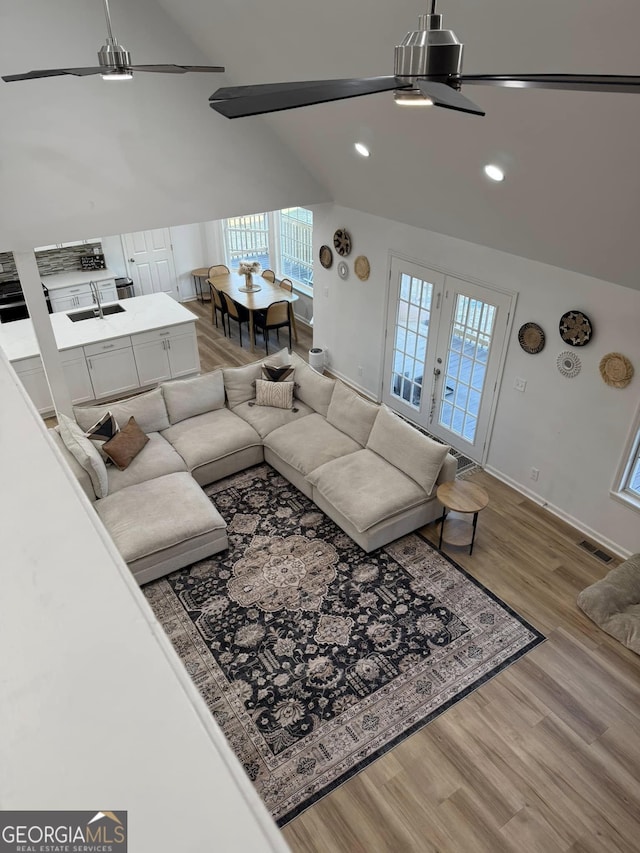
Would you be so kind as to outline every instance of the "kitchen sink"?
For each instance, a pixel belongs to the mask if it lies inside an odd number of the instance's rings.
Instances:
[[[74,322],[89,319],[99,318],[99,313],[97,308],[87,310],[68,313],[67,316]],[[124,312],[126,309],[119,304],[115,304],[102,307],[103,316]]]

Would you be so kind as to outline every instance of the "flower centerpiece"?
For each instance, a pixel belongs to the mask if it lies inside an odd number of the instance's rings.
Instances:
[[[261,270],[261,264],[257,261],[250,261],[244,260],[239,262],[238,273],[245,276],[247,290],[253,289],[253,273],[258,274]],[[256,287],[255,289],[260,289]]]

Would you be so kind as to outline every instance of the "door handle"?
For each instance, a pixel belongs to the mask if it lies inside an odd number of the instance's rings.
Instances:
[[[135,260],[135,258],[129,258],[129,262],[133,263],[137,262]]]
[[[434,372],[433,370],[435,376],[439,376],[441,374],[441,370],[438,368],[434,368]]]

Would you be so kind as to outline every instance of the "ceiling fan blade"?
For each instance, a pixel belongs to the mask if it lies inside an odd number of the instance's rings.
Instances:
[[[582,74],[564,74],[482,75],[465,75],[460,78],[463,84],[491,85],[515,88],[533,88],[554,89],[575,91],[621,92],[640,93],[640,75],[604,75]]]
[[[218,88],[214,94],[210,96],[209,100],[223,100],[282,92],[287,92],[294,89],[302,89],[320,86],[329,82],[335,84],[352,82],[353,78],[346,78],[328,81],[324,80],[306,81],[300,81],[264,84],[244,85]]]
[[[483,110],[456,90],[444,83],[422,79],[416,80],[416,86],[424,95],[432,100],[435,106],[469,113],[482,116],[486,114]]]
[[[201,72],[205,73],[224,72],[225,68],[221,66],[196,66],[186,65],[164,64],[153,64],[151,65],[133,65],[129,66],[130,70],[135,71],[151,72],[172,73]]]
[[[322,81],[309,81],[301,83],[279,84],[268,84],[256,94],[236,97],[227,94],[225,100],[216,100],[218,93],[214,93],[210,100],[210,107],[228,118],[245,117],[284,110],[402,88],[407,88],[407,83],[394,76],[369,78],[351,78]],[[259,87],[238,87],[245,89],[259,89]],[[229,88],[218,91],[229,92]]]
[[[93,67],[33,70],[25,73],[13,75],[5,75],[1,78],[6,82],[12,82],[24,80],[66,75],[81,76],[85,76],[106,72],[102,66]]]

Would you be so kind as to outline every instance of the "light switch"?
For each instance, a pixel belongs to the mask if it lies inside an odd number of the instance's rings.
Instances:
[[[519,378],[515,378],[514,383],[514,389],[521,392],[524,392],[526,388],[526,380]]]

